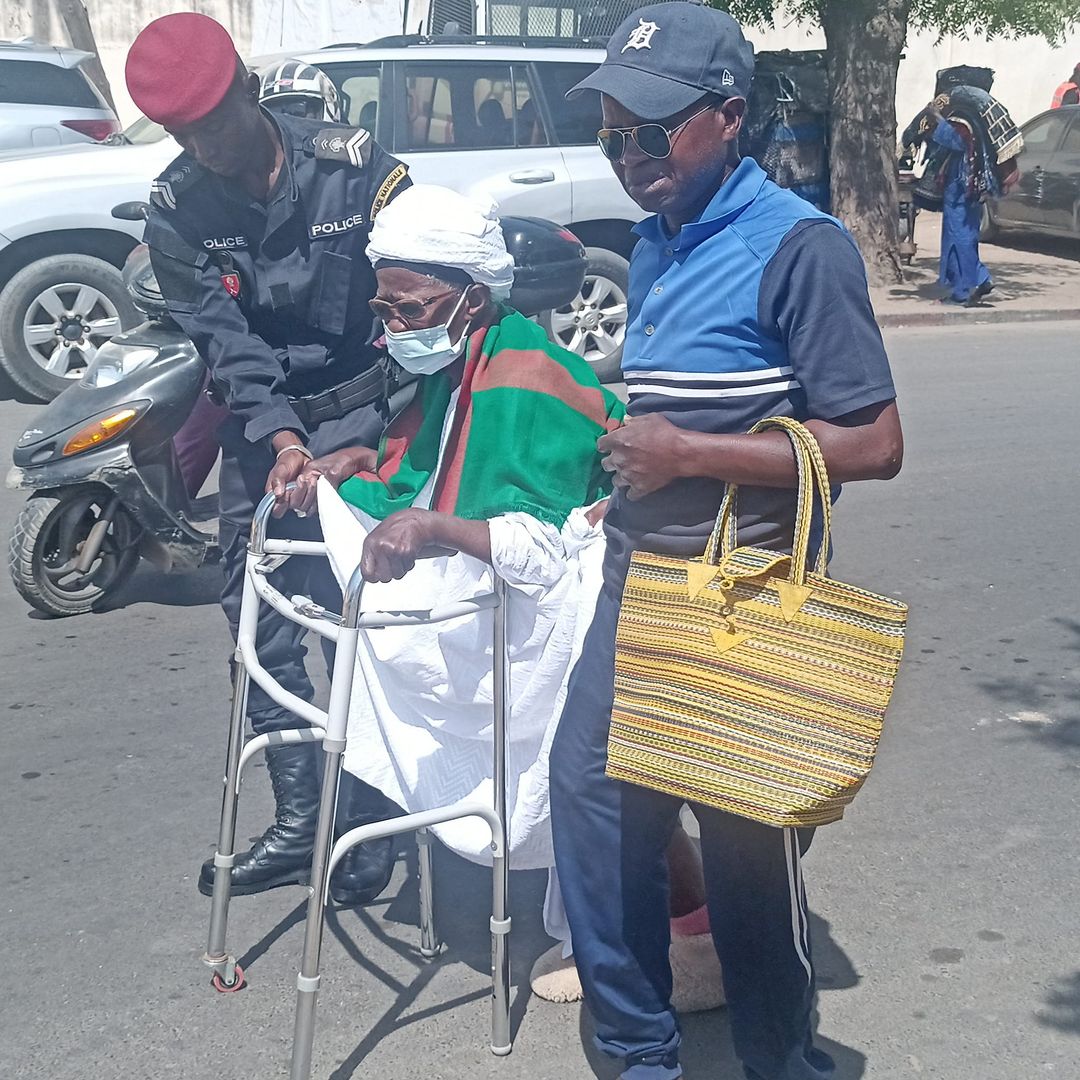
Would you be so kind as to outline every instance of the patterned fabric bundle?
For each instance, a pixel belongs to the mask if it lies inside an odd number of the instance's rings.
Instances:
[[[935,103],[946,118],[963,126],[970,150],[961,162],[960,175],[968,189],[970,199],[980,199],[985,195],[997,197],[1002,194],[1005,181],[1015,169],[1015,159],[1023,149],[1023,136],[1004,107],[986,91],[976,86],[954,86],[936,98]],[[943,191],[954,155],[953,151],[935,145],[928,158],[926,169],[915,190],[917,204],[929,210],[941,210]],[[913,120],[900,138],[904,146],[917,145],[929,139],[937,121],[924,109]]]
[[[496,324],[472,337],[449,438],[431,509],[475,521],[520,511],[561,528],[572,508],[589,505],[610,491],[610,477],[601,468],[596,439],[621,425],[624,409],[618,398],[598,383],[584,359],[552,343],[540,327],[507,307]],[[411,507],[439,462],[441,438],[452,391],[449,375],[444,371],[423,377],[415,399],[389,424],[380,443],[376,472],[351,477],[340,488],[340,497],[381,521],[394,512]],[[529,443],[536,438],[544,440],[540,451]]]
[[[800,476],[793,554],[736,546],[736,487],[729,487],[703,560],[688,560],[646,552],[634,553],[625,586],[616,639],[615,698],[608,747],[607,775],[775,826],[816,826],[839,819],[871,769],[902,653],[907,613],[906,604],[826,577],[831,515],[828,478],[818,444],[800,423],[776,416],[751,429],[782,428],[793,442]],[[821,511],[823,532],[815,570],[806,569],[815,496]]]

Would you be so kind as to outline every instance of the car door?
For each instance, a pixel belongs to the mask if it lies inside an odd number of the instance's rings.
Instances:
[[[1045,166],[1044,173],[1042,205],[1040,209],[1041,224],[1048,229],[1065,234],[1077,234],[1080,230],[1080,109],[1064,110],[1072,118],[1060,144]]]
[[[1018,162],[1021,173],[1020,181],[1011,193],[994,204],[994,221],[1004,225],[1026,225],[1038,227],[1043,224],[1045,186],[1047,177],[1046,170],[1065,132],[1069,119],[1057,109],[1031,120],[1023,129],[1024,147]]]
[[[395,129],[395,152],[409,167],[414,182],[444,185],[467,195],[490,195],[499,203],[500,213],[542,217],[564,224],[571,218],[571,183],[560,150],[552,146],[538,114],[527,65],[503,61],[445,60],[406,60],[396,63],[397,107]]]
[[[644,214],[625,192],[596,143],[596,134],[602,123],[599,93],[583,93],[568,101],[565,96],[567,91],[596,69],[596,63],[538,60],[534,65],[535,79],[543,91],[549,122],[559,145],[572,185],[572,215],[566,221],[640,220]]]

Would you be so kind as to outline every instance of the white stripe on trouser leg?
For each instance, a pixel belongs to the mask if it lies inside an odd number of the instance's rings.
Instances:
[[[801,871],[797,840],[794,828],[784,828],[784,840],[792,924],[793,940],[796,952],[806,972],[808,980],[812,979],[812,971],[807,949],[804,942],[804,929],[806,922],[806,914],[804,908],[804,895],[801,885]]]
[[[806,897],[805,882],[801,872],[801,856],[798,851],[798,843],[796,838],[796,849],[798,873],[800,892],[801,910],[803,918],[803,942],[806,955],[810,957],[809,923],[808,912],[808,906]]]

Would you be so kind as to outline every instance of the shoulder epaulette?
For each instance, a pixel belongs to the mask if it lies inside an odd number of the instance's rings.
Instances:
[[[315,159],[322,160],[347,162],[359,168],[366,167],[371,154],[372,140],[370,132],[363,128],[333,127],[321,130],[314,136],[313,143]]]
[[[202,176],[203,170],[194,160],[182,158],[176,161],[151,184],[150,195],[151,203],[167,209],[175,209],[180,195]]]

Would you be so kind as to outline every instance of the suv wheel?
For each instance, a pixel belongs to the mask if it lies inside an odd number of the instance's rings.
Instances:
[[[17,387],[40,402],[50,401],[82,375],[102,343],[138,322],[140,317],[129,297],[119,270],[105,260],[83,255],[55,255],[33,262],[14,275],[0,293],[0,366]]]
[[[628,260],[605,248],[587,247],[586,251],[588,266],[581,291],[570,305],[545,314],[541,321],[548,333],[562,346],[584,357],[602,382],[616,381],[620,376],[620,366],[627,319]]]

